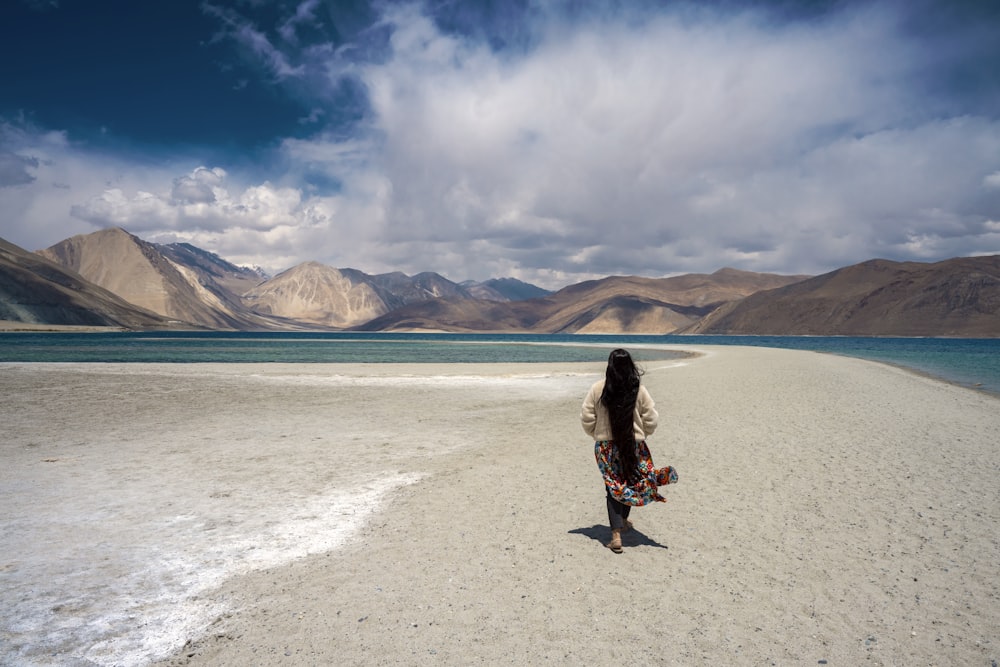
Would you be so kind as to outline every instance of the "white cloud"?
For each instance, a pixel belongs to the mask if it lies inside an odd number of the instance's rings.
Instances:
[[[225,170],[218,168],[209,169],[205,167],[199,167],[190,174],[176,179],[170,196],[173,201],[180,204],[191,204],[195,203],[210,204],[216,202],[226,192],[221,188],[226,176]]]
[[[373,272],[437,270],[456,280],[509,275],[551,286],[608,274],[661,275],[734,266],[751,270],[816,273],[874,257],[933,259],[995,248],[1000,205],[1000,119],[968,114],[944,114],[922,85],[921,75],[931,55],[899,30],[899,5],[868,4],[808,22],[776,22],[754,12],[634,15],[568,24],[540,11],[530,47],[502,51],[481,40],[442,31],[422,5],[385,5],[379,30],[389,36],[378,58],[356,45],[303,44],[300,28],[319,7],[309,0],[277,28],[282,39],[273,39],[231,10],[213,9],[230,35],[253,52],[271,78],[316,82],[309,121],[332,122],[338,109],[323,106],[346,75],[362,83],[370,113],[349,135],[339,126],[306,139],[286,139],[260,163],[274,166],[261,177],[251,177],[230,163],[209,168],[197,157],[142,169],[39,134],[8,148],[12,178],[36,177],[29,183],[0,189],[0,204],[37,230],[21,238],[116,224],[153,240],[187,240],[233,260],[278,270],[311,259]],[[53,196],[54,183],[72,185]]]
[[[218,168],[198,167],[188,175],[175,179],[171,192],[161,194],[139,191],[130,196],[118,188],[109,189],[82,205],[72,206],[71,214],[99,226],[120,226],[136,233],[191,229],[220,232],[235,228],[266,231],[282,226],[308,225],[318,207],[317,201],[304,207],[300,190],[288,187],[277,187],[268,182],[246,188],[233,195],[225,186],[225,171]]]
[[[638,27],[626,23],[584,26],[567,33],[553,29],[526,58],[514,58],[440,32],[417,7],[390,10],[385,20],[394,27],[392,58],[362,69],[381,143],[372,161],[392,185],[385,240],[433,254],[431,248],[467,247],[474,241],[491,241],[465,269],[507,261],[577,274],[709,270],[728,263],[759,270],[814,271],[865,259],[872,253],[917,254],[910,239],[937,224],[972,245],[978,212],[965,210],[972,188],[971,175],[997,164],[998,123],[970,117],[949,121],[914,117],[919,96],[906,86],[914,48],[893,32],[893,15],[865,10],[829,22],[772,27],[747,14],[694,25],[678,17],[660,16]],[[579,247],[597,248],[580,261]]]

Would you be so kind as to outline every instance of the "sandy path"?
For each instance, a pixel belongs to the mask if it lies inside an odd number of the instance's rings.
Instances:
[[[234,582],[222,594],[243,611],[220,620],[210,636],[187,647],[172,664],[489,664],[600,664],[646,660],[662,664],[985,664],[1000,657],[1000,556],[1000,413],[996,399],[881,365],[806,352],[719,348],[679,368],[651,368],[645,379],[661,410],[664,425],[651,441],[655,459],[679,468],[682,483],[668,491],[667,505],[639,509],[623,555],[617,556],[600,546],[607,533],[599,478],[575,416],[590,377],[581,377],[577,396],[558,391],[487,414],[469,414],[481,445],[465,456],[440,461],[430,476],[409,489],[343,550]],[[503,394],[484,397],[486,406],[505,403]]]

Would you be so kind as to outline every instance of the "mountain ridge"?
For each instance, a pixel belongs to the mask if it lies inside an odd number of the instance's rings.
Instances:
[[[1000,255],[954,258],[933,263],[903,262],[875,259],[846,267],[787,286],[755,293],[740,301],[727,304],[685,329],[683,333],[787,335],[934,336],[1000,336]]]
[[[873,259],[817,276],[793,276],[752,272],[726,267],[709,274],[686,274],[662,278],[611,276],[569,285],[553,293],[511,278],[455,283],[430,270],[409,276],[399,271],[373,275],[351,268],[337,269],[315,262],[304,262],[273,277],[232,263],[190,244],[159,245],[147,242],[121,229],[113,228],[68,239],[36,255],[57,266],[76,276],[79,291],[101,289],[127,301],[126,307],[162,317],[160,321],[135,324],[136,328],[163,326],[162,321],[214,329],[506,332],[559,333],[717,333],[795,335],[901,335],[1000,336],[1000,256],[958,258],[928,263]],[[23,296],[0,296],[8,308]],[[35,276],[40,282],[24,279],[41,290],[45,276]]]
[[[77,273],[43,257],[0,239],[0,320],[27,325],[94,327],[124,329],[165,329],[176,328],[176,323],[164,317],[137,307],[111,292],[91,283]]]
[[[540,298],[504,303],[444,299],[429,303],[412,304],[389,312],[357,327],[364,331],[401,330],[497,331],[499,322],[502,330],[543,333],[670,333],[690,324],[722,303],[745,296],[759,289],[792,283],[804,277],[763,274],[726,269],[712,274],[689,274],[666,278],[649,278],[630,276],[613,276],[574,284]]]
[[[302,328],[298,323],[264,316],[250,311],[232,291],[221,284],[204,267],[205,261],[213,257],[222,262],[221,258],[201,250],[193,253],[177,246],[161,251],[162,246],[145,241],[120,228],[108,228],[91,234],[75,236],[36,252],[41,256],[75,271],[89,281],[114,293],[129,302],[173,320],[186,322],[196,327],[232,330]],[[195,256],[199,261],[185,261],[186,256]],[[237,276],[229,276],[229,280],[238,280]]]

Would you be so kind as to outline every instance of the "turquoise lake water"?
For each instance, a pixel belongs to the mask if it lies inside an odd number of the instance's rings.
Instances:
[[[133,362],[166,363],[218,362],[227,363],[523,363],[603,361],[612,347],[682,344],[743,345],[811,350],[883,361],[918,370],[957,383],[1000,394],[1000,339],[743,336],[462,334],[279,332],[147,332],[143,333],[0,333],[0,362]],[[678,356],[668,350],[636,349],[636,358],[650,361]]]

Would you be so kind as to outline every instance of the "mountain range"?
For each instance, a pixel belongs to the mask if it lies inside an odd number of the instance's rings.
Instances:
[[[871,260],[726,304],[684,330],[685,333],[783,335],[922,336],[1000,337],[1000,255],[956,258],[934,263],[902,262]]]
[[[711,274],[689,274],[665,278],[617,276],[570,285],[554,293],[511,278],[455,283],[432,271],[410,276],[399,272],[371,275],[355,269],[305,262],[272,277],[259,270],[237,266],[209,252],[185,243],[163,245],[147,242],[121,229],[113,228],[71,238],[34,253],[0,240],[0,319],[32,326],[71,324],[136,329],[191,328],[238,330],[319,330],[580,333],[658,333],[827,335],[1000,336],[1000,256],[957,258],[935,263],[867,261],[818,276],[791,276],[722,269]]]

